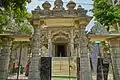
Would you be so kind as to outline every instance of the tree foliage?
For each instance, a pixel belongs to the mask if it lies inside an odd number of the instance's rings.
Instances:
[[[8,16],[12,17],[16,20],[22,21],[20,20],[27,17],[27,11],[26,7],[27,1],[25,0],[2,0],[1,5],[0,13],[1,17],[0,18],[4,19],[2,20],[4,21]]]
[[[30,24],[26,24],[25,22],[27,19],[29,15],[29,13],[27,11],[26,6],[28,2],[28,0],[1,0],[1,4],[0,7],[1,5],[0,10],[0,31],[1,33],[4,29],[9,28],[7,29],[13,28],[14,30],[16,26],[17,27],[20,29],[19,27],[20,27],[21,24],[27,25],[31,25]],[[21,31],[23,30],[24,33],[25,29],[24,31],[22,28]]]
[[[114,5],[109,1],[111,0],[94,0],[94,5],[93,12],[95,17],[97,21],[101,23],[101,24],[105,26],[109,26],[117,23],[120,23],[120,6],[118,5]]]

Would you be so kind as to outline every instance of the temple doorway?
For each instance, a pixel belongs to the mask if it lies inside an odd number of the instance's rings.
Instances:
[[[55,56],[58,57],[67,57],[67,55],[66,44],[56,44],[56,52]]]

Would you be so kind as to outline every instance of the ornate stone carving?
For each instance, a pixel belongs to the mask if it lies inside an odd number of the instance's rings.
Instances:
[[[39,24],[40,23],[39,27],[41,27],[41,22],[42,24],[41,20],[45,20],[46,18],[46,25],[49,27],[43,28],[38,28],[41,30],[41,36],[38,38],[41,38],[41,43],[37,43],[36,41],[34,46],[37,47],[36,51],[34,50],[37,54],[39,45],[37,44],[43,45],[40,47],[44,47],[44,51],[47,50],[44,46],[47,45],[48,49],[48,53],[50,57],[52,55],[58,53],[56,49],[60,43],[64,45],[66,49],[65,49],[66,51],[62,53],[68,53],[64,55],[69,55],[70,57],[70,53],[72,54],[71,56],[74,56],[74,54],[77,55],[75,54],[79,55],[80,51],[79,47],[83,47],[80,49],[82,49],[81,54],[83,54],[79,57],[81,57],[81,61],[80,61],[82,65],[81,68],[83,72],[83,77],[89,76],[86,78],[90,78],[90,75],[88,70],[89,68],[89,61],[87,51],[87,39],[85,34],[84,29],[80,30],[80,27],[84,28],[84,26],[80,24],[85,24],[84,22],[90,21],[85,19],[87,18],[86,11],[82,8],[74,9],[76,5],[74,2],[70,1],[67,6],[68,8],[68,10],[66,10],[64,9],[62,0],[56,0],[54,4],[56,4],[55,5],[53,9],[54,10],[50,10],[50,4],[47,2],[43,3],[43,5],[44,9],[42,11],[39,7],[33,11],[33,21],[35,20],[39,20],[40,22],[34,22],[35,25]],[[40,30],[36,30],[36,25],[35,28],[36,39],[37,37],[39,34],[40,36],[39,32],[38,35],[36,33]],[[39,68],[35,66],[38,64],[38,62],[36,62],[36,65],[33,64],[33,70],[34,68],[38,69]],[[34,79],[35,75],[34,76],[34,71],[31,73],[33,74],[33,78],[31,78],[31,80]],[[40,59],[38,57],[34,56],[34,58]],[[77,27],[74,26],[77,24]],[[69,21],[66,21],[67,19]],[[85,63],[85,64],[82,63],[86,62]],[[39,78],[39,76],[36,77]],[[62,22],[64,22],[65,20],[65,23]],[[54,50],[53,48],[54,45]],[[89,79],[84,79],[87,80]],[[79,35],[80,33],[80,37]],[[76,48],[76,52],[75,50]],[[43,74],[42,72],[41,74]],[[59,21],[56,21],[57,20]],[[34,39],[34,36],[33,37]],[[75,43],[76,42],[78,43]],[[45,55],[46,57],[46,54]],[[38,72],[37,73],[38,75]]]
[[[63,6],[63,1],[61,0],[56,0],[54,4],[54,6],[53,10],[50,10],[51,5],[50,4],[48,1],[44,2],[42,5],[44,9],[45,10],[40,9],[39,5],[34,11],[33,9],[32,13],[34,17],[34,18],[38,18],[42,16],[44,16],[48,17],[48,16],[50,17],[55,16],[62,17],[65,16],[63,17],[67,16],[65,17],[70,16],[76,17],[79,16],[88,16],[86,15],[87,11],[85,10],[83,9],[85,8],[83,8],[79,5],[77,9],[74,9],[76,5],[76,3],[72,1],[71,1],[67,4],[68,10],[65,10]]]
[[[62,29],[58,30],[57,33],[55,30],[52,34],[52,40],[57,40],[57,38],[65,38],[63,39],[68,40],[70,38],[70,34],[64,30],[60,30]]]
[[[34,10],[32,12],[34,18],[37,18],[41,15],[39,14],[41,10],[39,6],[36,6],[38,7]]]
[[[66,5],[68,9],[69,10],[73,10],[75,8],[76,4],[76,3],[72,1],[68,1],[70,2]]]
[[[8,68],[10,57],[11,48],[10,50],[12,43],[12,39],[10,37],[6,36],[2,36],[2,38],[0,37],[2,41],[2,47],[0,55],[0,66],[1,64],[0,69],[0,80],[6,80],[8,76]]]
[[[80,56],[80,63],[81,61],[80,65],[81,75],[82,73],[81,78],[83,80],[92,80],[91,73],[90,62],[88,52],[88,46],[87,48],[88,44],[88,37],[86,35],[85,30],[86,29],[82,28],[80,30],[80,44],[79,42],[80,48],[80,53],[81,51]]]
[[[41,55],[40,50],[40,45],[41,47],[40,42],[40,35],[41,31],[40,33],[40,27],[38,26],[34,26],[34,34],[32,38],[32,46],[31,44],[32,48],[31,46],[32,53],[31,64],[29,72],[29,80],[40,80],[40,76],[39,65],[40,61],[39,63],[40,57],[39,55]]]
[[[86,16],[87,10],[83,10],[85,9],[80,6],[82,5],[78,5],[77,11],[77,15],[80,16]]]
[[[47,1],[45,1],[42,5],[42,6],[44,9],[45,10],[49,10],[51,6],[51,4]]]
[[[44,45],[43,45],[41,49],[42,49],[41,53],[42,51],[42,57],[48,56],[47,57],[49,56],[47,47]]]
[[[54,10],[64,10],[63,3],[63,1],[61,0],[56,0],[54,4],[55,5],[53,9]]]
[[[119,54],[120,50],[119,47],[120,49],[120,40],[118,36],[117,38],[111,39],[108,40],[110,44],[111,52],[112,65],[113,67],[114,75],[113,75],[115,80],[119,80],[120,78],[120,52]]]

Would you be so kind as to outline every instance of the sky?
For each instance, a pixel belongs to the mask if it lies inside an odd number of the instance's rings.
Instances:
[[[37,6],[41,6],[39,7],[42,8],[42,3],[46,2],[44,1],[49,1],[52,6],[51,9],[52,9],[54,5],[54,1],[56,0],[32,0],[32,2],[31,3],[27,5],[27,10],[30,12],[36,8]],[[92,9],[93,6],[90,4],[92,4],[92,0],[72,0],[77,3],[77,4],[76,8],[79,4],[84,8],[86,9],[84,10],[88,10],[88,11]],[[66,8],[64,9],[68,9],[66,7],[66,4],[71,0],[62,0],[64,3],[64,5],[62,5]],[[92,16],[92,14],[93,13],[89,12],[86,14]]]

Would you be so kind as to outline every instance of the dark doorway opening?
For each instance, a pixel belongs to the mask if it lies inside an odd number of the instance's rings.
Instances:
[[[65,49],[65,45],[57,45],[56,48],[57,48],[56,52],[57,50],[56,54],[57,52],[56,57],[66,57],[67,56],[66,53]]]

